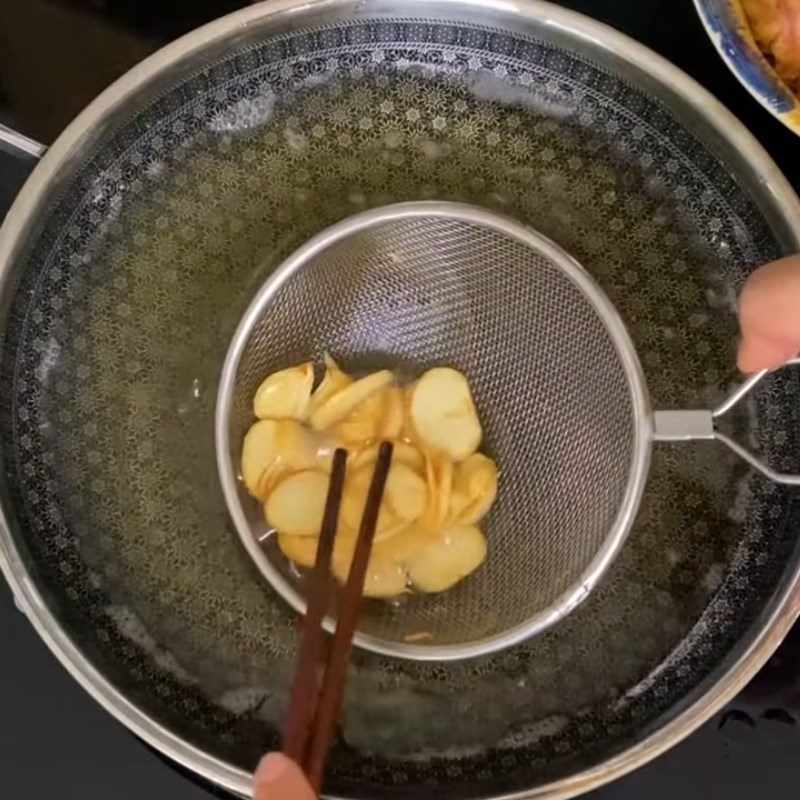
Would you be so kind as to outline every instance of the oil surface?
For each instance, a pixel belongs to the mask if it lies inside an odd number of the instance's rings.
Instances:
[[[427,80],[409,72],[380,82],[349,80],[311,89],[288,113],[269,93],[225,110],[176,165],[150,165],[145,202],[130,200],[88,268],[86,292],[70,301],[80,309],[84,334],[65,344],[62,358],[81,383],[52,414],[60,426],[57,459],[81,508],[80,547],[114,602],[110,612],[131,637],[160,654],[164,665],[236,714],[254,714],[274,726],[279,723],[291,673],[296,631],[294,615],[259,577],[233,533],[219,488],[212,439],[217,375],[234,328],[255,291],[280,260],[320,229],[358,210],[398,201],[435,198],[469,202],[506,212],[558,242],[594,275],[619,309],[638,347],[655,407],[701,407],[719,398],[732,379],[735,326],[726,271],[731,242],[703,247],[689,204],[651,179],[647,166],[552,107],[511,97],[491,103],[492,86]],[[719,447],[657,445],[645,499],[635,530],[606,581],[586,605],[549,633],[494,657],[452,665],[407,664],[359,652],[349,685],[343,724],[344,739],[357,750],[418,759],[490,747],[513,748],[555,733],[577,714],[616,702],[651,672],[683,638],[715,590],[741,529],[732,508],[746,504],[741,471]]]

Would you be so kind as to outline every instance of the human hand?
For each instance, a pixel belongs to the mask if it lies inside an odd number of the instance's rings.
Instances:
[[[298,765],[292,760],[280,753],[270,753],[261,760],[256,771],[254,779],[254,800],[316,800],[316,795],[307,781]]]
[[[800,353],[800,255],[794,255],[763,265],[748,278],[740,295],[738,306],[741,334],[738,353],[738,365],[742,372],[749,374],[764,369],[775,369]]]

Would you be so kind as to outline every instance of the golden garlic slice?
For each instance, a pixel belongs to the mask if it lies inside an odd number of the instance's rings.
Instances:
[[[280,482],[271,493],[265,505],[265,513],[268,524],[282,533],[304,536],[318,536],[320,532],[328,488],[329,476],[321,471],[307,470],[293,475]]]
[[[364,585],[363,596],[375,598],[386,598],[398,596],[406,591],[408,583],[408,573],[402,565],[373,552],[368,562]],[[352,551],[346,557],[335,555],[333,563],[334,576],[344,585],[349,574],[352,557]]]
[[[416,383],[412,383],[402,388],[401,393],[403,408],[403,421],[399,435],[401,441],[414,444],[418,443],[418,437],[414,428],[411,416],[411,402]]]
[[[316,468],[318,445],[315,437],[309,430],[295,420],[282,420],[277,423],[276,445],[279,458],[293,471],[302,471]]]
[[[326,354],[324,360],[326,369],[322,380],[317,388],[312,395],[309,409],[309,413],[312,414],[329,399],[335,394],[347,386],[352,382],[352,378],[340,369],[338,365],[333,358]]]
[[[242,446],[241,469],[243,481],[249,492],[256,497],[261,498],[259,490],[259,483],[263,473],[272,466],[277,457],[277,423],[272,420],[260,420],[252,425],[245,435]]]
[[[420,474],[424,474],[425,470],[425,458],[423,454],[415,445],[401,441],[395,442],[393,453],[393,463],[400,463],[404,464]]]
[[[378,438],[382,419],[384,415],[384,391],[378,391],[368,397],[363,401],[343,420],[330,427],[330,434],[349,446],[363,447],[373,442]]]
[[[475,524],[488,512],[496,499],[498,483],[498,470],[494,461],[481,453],[475,453],[456,466],[454,473],[449,518],[453,524]]]
[[[254,410],[259,419],[246,434],[242,450],[242,476],[248,491],[264,503],[265,519],[278,533],[278,545],[285,556],[304,568],[314,564],[328,489],[333,450],[340,445],[350,450],[332,569],[340,581],[346,580],[381,440],[394,442],[393,457],[369,563],[364,594],[368,597],[394,597],[408,590],[409,584],[424,592],[444,591],[477,568],[486,556],[486,541],[475,524],[488,512],[497,495],[498,473],[495,462],[476,452],[483,434],[466,377],[452,368],[438,368],[427,371],[416,383],[401,388],[393,383],[395,375],[385,369],[354,381],[327,355],[323,379],[313,393],[313,368],[307,363],[274,373],[261,383],[254,399]]]
[[[423,549],[438,535],[418,525],[410,525],[403,530],[374,544],[373,549],[374,554],[386,559],[392,560],[399,563],[403,563],[414,556]]]
[[[384,391],[383,404],[383,416],[380,422],[378,433],[379,438],[386,440],[394,440],[400,437],[403,426],[405,415],[403,395],[402,389],[396,386],[390,386]]]
[[[348,419],[340,422],[330,428],[330,432],[341,442],[343,446],[351,448],[360,448],[376,440],[376,428],[373,422],[369,420],[357,419]]]
[[[435,451],[443,453],[454,461],[461,461],[476,451],[480,443],[482,431],[467,379],[459,371],[449,368],[434,368],[425,373],[417,382],[411,397],[411,417],[414,429],[423,445]]]
[[[317,448],[315,459],[315,469],[326,472],[328,474],[332,473],[333,459],[336,448],[342,443],[330,437],[322,437],[316,436]]]
[[[405,634],[403,638],[405,643],[414,644],[435,639],[434,634],[428,631],[418,631],[411,633]]]
[[[414,445],[403,441],[396,441],[393,447],[392,464],[404,464],[422,476],[425,471],[425,458],[421,451]],[[380,445],[376,443],[368,446],[354,453],[348,463],[348,467],[355,470],[374,464],[377,459]]]
[[[341,525],[345,528],[340,535],[348,536],[354,539],[358,532],[365,507],[369,487],[372,477],[373,469],[370,467],[354,471],[346,477],[340,512]],[[408,521],[397,516],[388,506],[385,497],[379,512],[374,541],[376,542],[393,535],[408,525]]]
[[[421,520],[424,526],[432,530],[438,530],[445,524],[450,507],[454,469],[454,465],[446,456],[436,453],[427,453],[426,458],[426,477],[428,489],[428,503]]]
[[[407,590],[408,584],[408,574],[405,568],[396,562],[373,556],[369,561],[365,578],[363,596],[375,598],[389,598],[398,596]]]
[[[311,427],[317,431],[323,431],[350,415],[355,409],[371,395],[386,387],[392,380],[392,373],[388,370],[381,370],[352,383],[334,394],[312,413],[310,419]]]
[[[253,405],[254,415],[260,419],[287,419],[304,420],[308,413],[314,377],[313,365],[308,362],[297,366],[276,372],[268,376],[259,386],[254,396]]]
[[[348,462],[347,466],[348,470],[357,471],[370,466],[374,464],[377,460],[380,445],[376,443],[357,450],[349,454]],[[392,463],[394,463],[396,458],[395,452],[392,457]]]
[[[470,525],[454,527],[444,531],[421,550],[404,562],[413,586],[423,592],[440,592],[448,589],[478,568],[485,558],[487,550],[485,538],[478,527]]]
[[[273,490],[279,483],[292,474],[292,471],[279,456],[272,463],[262,474],[258,482],[258,486],[256,495],[262,502],[266,502]]]
[[[386,393],[390,387],[386,389],[375,392],[370,395],[355,407],[349,416],[352,419],[361,419],[373,422],[376,432],[379,431],[381,422],[384,414]]]
[[[278,532],[278,543],[281,550],[286,557],[303,567],[313,567],[316,560],[318,546],[320,541],[319,537],[288,534]],[[338,534],[334,542],[333,563],[349,564],[354,551],[355,540]]]
[[[278,538],[278,543],[281,550],[285,556],[299,565],[305,567],[314,567],[319,539],[315,537],[287,534],[279,531]]]
[[[431,539],[430,534],[417,528],[411,528],[383,542],[375,544],[369,561],[365,583],[364,595],[370,597],[392,597],[402,593],[407,589],[408,575],[401,563],[422,549]],[[300,566],[310,568],[314,566],[319,541],[318,537],[302,536],[280,533],[278,537],[279,547],[285,556]],[[333,557],[333,571],[339,581],[346,582],[353,553],[354,541],[337,536]]]
[[[415,521],[422,515],[426,508],[428,500],[428,488],[425,481],[413,469],[402,463],[392,463],[387,479],[385,491],[385,502],[398,518],[411,522]]]

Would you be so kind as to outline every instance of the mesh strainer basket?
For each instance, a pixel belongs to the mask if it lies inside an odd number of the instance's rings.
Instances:
[[[367,600],[355,643],[373,651],[419,659],[454,659],[483,654],[514,644],[554,624],[584,600],[611,564],[635,518],[646,480],[653,440],[720,439],[773,480],[800,484],[800,476],[777,474],[715,428],[715,418],[729,411],[763,375],[753,376],[717,410],[651,412],[644,377],[633,343],[613,305],[588,273],[553,242],[503,216],[472,206],[443,202],[413,202],[384,207],[351,217],[319,234],[292,255],[258,292],[234,335],[221,376],[216,419],[217,453],[225,497],[242,542],[270,583],[299,611],[305,610],[303,577],[292,570],[266,526],[259,504],[248,496],[237,476],[242,438],[252,422],[252,397],[260,381],[270,372],[330,352],[351,371],[390,366],[412,376],[434,365],[452,365],[469,376],[485,432],[483,447],[498,463],[501,474],[499,499],[483,526],[489,543],[489,556],[479,572],[442,595],[416,595],[399,605]],[[426,642],[409,643],[406,639],[424,631]]]

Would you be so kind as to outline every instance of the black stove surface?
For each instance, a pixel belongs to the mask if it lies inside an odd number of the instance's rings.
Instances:
[[[51,800],[64,797],[85,800],[203,800],[226,796],[200,784],[154,754],[96,704],[56,661],[15,606],[8,589],[0,583],[0,796],[14,800]],[[171,37],[244,4],[235,0],[55,0],[0,0],[0,120],[44,141],[50,141],[78,110],[120,73]],[[639,771],[589,796],[595,800],[627,800],[647,796],[649,800],[708,800],[748,800],[757,792],[773,800],[796,798],[799,792],[793,768],[800,746],[800,627],[796,627],[770,662],[735,702],[680,745]],[[709,42],[689,0],[567,0],[560,3],[602,20],[657,50],[705,85],[749,127],[800,191],[800,141],[758,105],[727,70]],[[11,157],[0,149],[0,219],[34,161]]]

